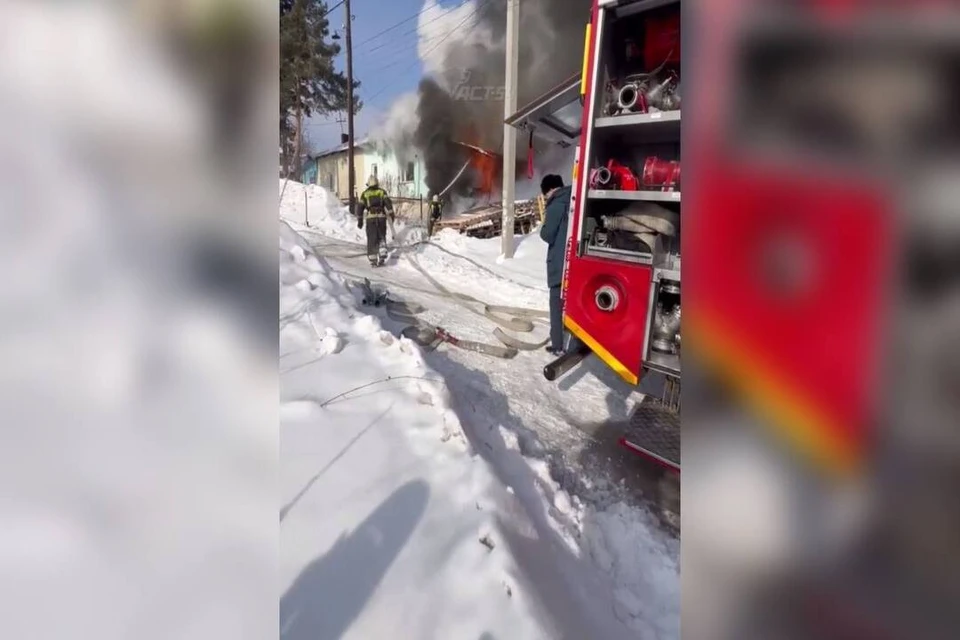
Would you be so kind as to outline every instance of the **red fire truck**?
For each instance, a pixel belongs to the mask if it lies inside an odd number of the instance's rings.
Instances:
[[[855,0],[708,0],[686,17],[683,77],[694,90],[684,94],[687,188],[682,224],[686,251],[684,345],[688,400],[684,428],[696,425],[688,395],[702,372],[723,379],[752,412],[730,411],[737,424],[764,426],[791,447],[764,447],[754,457],[770,455],[782,464],[784,513],[798,513],[791,536],[814,557],[824,552],[828,539],[837,551],[866,538],[860,524],[871,526],[871,550],[848,564],[802,568],[804,577],[791,584],[800,591],[787,621],[820,626],[804,637],[915,637],[935,619],[927,608],[918,620],[892,604],[919,584],[918,551],[895,551],[898,542],[909,540],[920,550],[932,538],[910,506],[912,494],[898,484],[904,476],[884,470],[875,495],[894,502],[893,516],[857,519],[843,535],[823,524],[836,486],[792,461],[795,453],[814,470],[868,471],[872,453],[884,462],[924,455],[915,470],[935,464],[920,435],[936,414],[932,394],[909,416],[878,415],[878,378],[891,375],[883,354],[903,345],[902,327],[882,327],[895,287],[898,302],[915,286],[918,301],[955,259],[933,236],[956,237],[925,216],[954,210],[956,201],[919,206],[928,187],[955,174],[933,177],[956,152],[956,72],[960,64],[955,15],[937,16],[947,2],[872,3]],[[679,352],[654,343],[673,334],[665,322],[680,291],[679,236],[664,226],[646,247],[609,237],[625,226],[615,221],[633,202],[656,203],[680,214],[680,181],[669,162],[679,159],[680,112],[680,100],[657,107],[648,95],[677,69],[668,50],[679,2],[594,0],[580,86],[563,86],[517,116],[539,136],[578,148],[565,289],[565,323],[573,334],[623,378],[634,384],[656,371],[680,382]],[[679,420],[662,419],[674,404],[667,399],[655,419],[635,420],[625,440],[650,457],[680,467],[662,441],[679,442]],[[583,351],[576,349],[545,369],[552,379],[575,366]],[[874,613],[901,619],[886,636],[870,623]],[[902,403],[905,392],[888,383],[887,392]],[[917,601],[949,603],[957,599],[924,596]],[[658,23],[665,32],[654,34],[651,56],[647,38]],[[935,579],[925,586],[931,594],[943,588]],[[948,555],[930,554],[932,569]],[[932,492],[934,484],[918,483],[919,492]],[[752,628],[755,637],[778,636]],[[638,60],[639,73],[623,61]]]
[[[680,176],[680,3],[676,0],[644,0],[628,1],[594,0],[591,20],[586,32],[583,71],[513,117],[509,122],[538,136],[576,149],[566,267],[563,280],[564,324],[573,338],[568,352],[543,370],[546,377],[553,381],[593,353],[630,384],[637,385],[648,370],[664,378],[661,403],[643,403],[633,414],[630,431],[622,444],[673,470],[679,471],[680,339],[680,221],[681,199]]]
[[[543,370],[548,380],[558,379],[591,352],[631,385],[658,378],[665,380],[659,402],[643,402],[633,415],[622,444],[673,470],[680,470],[681,289],[687,293],[686,341],[710,371],[740,382],[746,397],[787,439],[820,461],[837,466],[850,465],[864,449],[880,311],[891,221],[883,190],[854,166],[815,166],[803,160],[817,141],[831,136],[806,122],[823,104],[791,115],[790,105],[778,104],[772,79],[788,77],[800,50],[823,57],[823,28],[843,27],[846,2],[824,1],[802,7],[803,19],[787,10],[779,19],[751,21],[765,5],[747,0],[720,0],[698,4],[696,18],[703,28],[687,42],[683,75],[696,79],[694,131],[687,127],[689,166],[695,166],[697,185],[688,192],[686,214],[681,215],[681,3],[677,0],[594,0],[585,42],[582,72],[507,121],[537,137],[577,148],[564,291],[564,324],[575,339],[570,350]],[[688,283],[681,287],[680,226],[687,240]],[[809,321],[830,309],[830,333],[810,331]]]

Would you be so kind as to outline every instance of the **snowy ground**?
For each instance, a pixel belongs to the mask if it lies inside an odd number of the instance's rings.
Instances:
[[[386,268],[371,270],[363,255],[363,232],[320,188],[306,188],[310,228],[303,227],[304,187],[288,182],[281,207],[281,263],[281,461],[286,505],[281,512],[281,553],[285,594],[281,603],[281,637],[542,638],[679,638],[679,542],[648,509],[633,461],[598,426],[606,417],[623,418],[636,398],[598,363],[588,363],[557,386],[539,375],[547,354],[537,350],[506,361],[443,346],[430,352],[397,335],[403,327],[376,309],[359,306],[360,293],[350,284],[365,276],[389,289],[391,297],[427,307],[422,318],[463,338],[497,344],[490,322],[440,294],[409,262],[412,257],[445,285],[490,303],[546,309],[547,295],[543,280],[544,245],[536,235],[521,239],[515,260],[498,263],[499,241],[472,240],[447,231],[435,243],[411,247],[420,237],[418,228],[397,229],[396,244],[409,247],[395,252]],[[536,342],[546,336],[546,326],[518,338]]]

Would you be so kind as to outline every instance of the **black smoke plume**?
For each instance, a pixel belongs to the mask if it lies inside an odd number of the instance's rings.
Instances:
[[[464,161],[464,153],[453,144],[458,123],[454,116],[456,111],[452,97],[430,78],[424,78],[419,84],[419,100],[417,110],[418,125],[414,137],[414,144],[423,152],[424,162],[425,180],[431,194],[438,193],[449,184]]]
[[[472,18],[450,39],[455,43],[443,49],[438,72],[422,80],[419,86],[418,121],[414,142],[423,154],[427,187],[435,193],[445,188],[459,171],[468,155],[455,142],[468,142],[502,154],[503,130],[503,92],[505,69],[506,0],[476,0],[476,22]],[[590,17],[591,0],[525,0],[520,4],[518,106],[521,107],[579,71],[581,65],[584,31]],[[527,143],[526,135],[518,137],[518,159],[526,158]],[[454,191],[462,193],[468,181],[460,180]],[[457,87],[481,87],[468,95]],[[476,33],[493,35],[490,39],[473,37]]]

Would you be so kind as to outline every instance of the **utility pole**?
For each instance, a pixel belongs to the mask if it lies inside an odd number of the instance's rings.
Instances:
[[[503,141],[503,202],[501,236],[501,253],[504,258],[514,258],[514,243],[513,239],[515,212],[516,144],[517,140],[516,129],[505,123]],[[507,0],[506,40],[506,60],[504,106],[504,120],[508,119],[517,110],[518,60],[519,35],[518,31],[519,15],[519,0]]]
[[[347,99],[348,135],[348,194],[349,210],[351,214],[355,214],[355,192],[356,182],[354,156],[354,113],[352,51],[352,35],[351,26],[352,18],[350,0],[345,0],[346,22],[345,31],[347,88],[348,92]]]

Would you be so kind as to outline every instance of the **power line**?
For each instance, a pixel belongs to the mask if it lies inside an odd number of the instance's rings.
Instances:
[[[325,17],[335,9],[342,5],[344,2],[344,0],[341,0],[341,1],[334,5],[335,6],[330,7],[323,13],[321,17]]]
[[[418,37],[411,43],[393,50],[389,53],[392,55],[418,49],[421,44],[425,45],[429,45],[448,35],[445,31],[429,37],[422,40]],[[365,61],[371,59],[373,53],[387,45],[380,45],[374,48],[364,51],[358,58]],[[414,33],[413,31],[408,33]]]
[[[398,39],[408,35],[415,34],[422,28],[446,17],[448,13],[436,5],[431,5],[419,12],[364,40],[361,44],[369,42],[403,24],[426,13],[428,9],[435,7],[442,13],[424,23],[397,35]],[[413,43],[395,50],[391,53],[407,52],[419,48],[420,44],[429,44],[448,34],[440,33],[425,39],[421,42],[418,37]],[[358,53],[358,47],[354,44],[354,54],[355,60],[368,60],[373,53],[391,45],[394,42],[388,41]]]
[[[384,34],[389,32],[405,23],[417,18],[435,5],[429,5],[417,13],[402,20],[364,40],[357,45],[362,45],[375,39]]]
[[[434,51],[445,41],[456,32],[470,19],[476,16],[484,5],[490,2],[490,0],[483,0],[466,18],[459,23],[431,48],[424,53],[422,57],[425,58]],[[391,86],[402,76],[396,75],[394,81],[386,83],[378,92],[366,99],[368,104],[372,104],[373,99],[382,94],[385,90]],[[401,73],[404,73],[415,67],[420,61],[420,56],[418,56],[414,63],[405,68]],[[468,29],[467,33],[472,32],[480,22],[476,21]],[[381,70],[389,68],[399,63],[399,62],[382,67]]]
[[[339,0],[341,1],[330,7],[327,10],[323,15],[324,18],[334,10],[343,5],[345,0]]]
[[[404,23],[419,17],[429,9],[435,6],[440,11],[440,15],[417,26],[412,29],[402,32],[398,37],[408,36],[412,33],[417,33],[421,28],[433,23],[442,18],[447,17],[447,12],[436,5],[431,5],[420,10],[419,13],[399,22],[388,29],[385,29],[379,33],[364,40],[361,44],[365,44],[389,31],[395,29]],[[367,53],[371,53],[389,45],[389,42],[385,42],[367,50]]]

